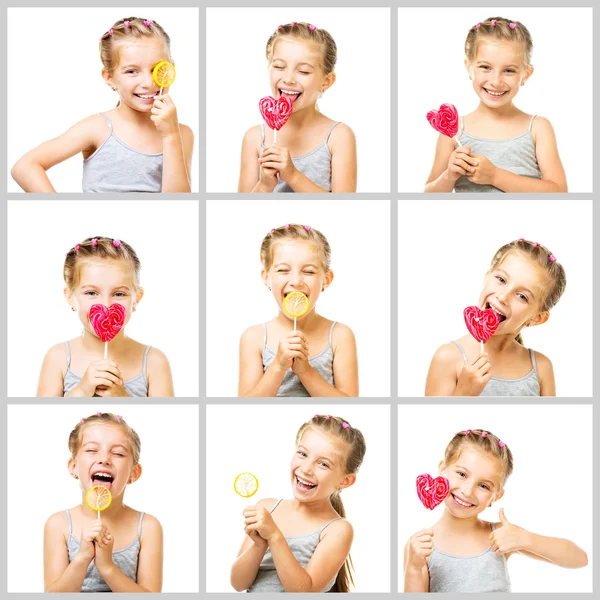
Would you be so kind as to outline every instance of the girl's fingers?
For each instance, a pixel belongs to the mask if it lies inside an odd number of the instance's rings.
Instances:
[[[264,168],[269,168],[275,170],[279,170],[281,166],[281,163],[277,162],[270,161],[268,162],[264,162],[260,164]]]
[[[110,385],[122,385],[123,383],[122,379],[109,372],[101,372],[97,375],[97,379],[103,384],[108,381]]]

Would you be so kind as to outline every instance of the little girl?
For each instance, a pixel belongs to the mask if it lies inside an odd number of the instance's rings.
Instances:
[[[264,499],[244,510],[246,536],[231,570],[231,583],[236,591],[261,592],[349,592],[352,583],[350,550],[353,538],[353,528],[347,520],[340,495],[341,491],[353,485],[366,450],[365,440],[361,432],[339,417],[316,415],[301,426],[296,437],[296,450],[290,466],[293,500]]]
[[[480,344],[469,333],[458,340],[443,345],[436,351],[430,366],[426,384],[425,396],[556,396],[554,376],[551,361],[544,355],[524,347],[521,335],[522,328],[543,324],[549,319],[551,308],[558,302],[566,287],[566,273],[554,256],[545,246],[522,239],[504,245],[495,253],[485,279],[478,303],[480,309],[492,309],[498,313],[501,321],[495,333],[485,344],[485,352],[480,354]]]
[[[479,104],[475,111],[460,118],[458,136],[461,145],[443,135],[439,135],[433,166],[425,188],[426,192],[502,192],[567,192],[565,173],[558,152],[554,131],[549,121],[542,117],[524,113],[513,104],[514,97],[533,73],[531,59],[533,44],[529,31],[522,23],[496,16],[477,24],[470,29],[465,42],[465,63],[473,88],[479,99]]]
[[[289,224],[272,230],[265,237],[261,245],[262,278],[277,303],[279,313],[272,321],[248,328],[242,335],[240,343],[239,396],[345,396],[358,397],[358,370],[355,339],[352,331],[346,326],[318,315],[315,309],[319,296],[333,282],[333,273],[330,268],[331,250],[328,242],[323,234],[307,225]],[[298,331],[293,329],[293,320],[283,309],[285,297],[292,292],[302,292],[308,297],[309,309],[305,315],[297,318]]]
[[[173,62],[170,55],[170,38],[158,23],[148,19],[131,17],[117,21],[100,39],[100,54],[103,66],[102,75],[107,85],[119,95],[119,101],[115,109],[88,117],[55,139],[45,142],[22,157],[13,167],[11,173],[16,182],[27,192],[55,192],[46,174],[47,170],[80,152],[83,157],[83,192],[191,192],[190,174],[193,145],[193,134],[189,127],[179,124],[176,107],[166,87],[160,95],[160,87],[153,81],[153,69],[161,61]]]
[[[125,335],[125,326],[109,343],[109,360],[104,360],[104,343],[97,335],[89,320],[89,310],[94,303],[109,306],[114,303],[121,304],[126,310],[125,325],[143,297],[143,290],[140,285],[140,262],[133,248],[123,241],[104,237],[88,238],[67,252],[63,270],[65,285],[64,293],[72,311],[76,312],[83,327],[82,336],[54,346],[47,352],[42,366],[37,393],[37,397],[66,396],[71,397],[116,396],[160,397],[173,396],[173,387],[170,368],[166,357],[160,350],[139,343]]]
[[[73,508],[53,514],[46,522],[44,533],[44,587],[46,592],[160,592],[162,585],[162,528],[156,517],[134,510],[124,504],[125,486],[138,480],[143,470],[139,462],[141,442],[138,434],[118,415],[99,412],[80,421],[69,435],[69,448],[71,455],[68,464],[70,475],[80,482],[81,503]],[[95,484],[109,488],[112,498],[110,506],[101,512],[101,517],[86,504],[86,492]]]
[[[335,69],[337,50],[336,43],[327,31],[309,23],[292,22],[278,27],[267,41],[266,54],[270,77],[271,93],[276,100],[285,95],[293,100],[293,111],[286,124],[277,134],[277,144],[273,139],[273,131],[262,124],[249,129],[243,137],[241,167],[238,192],[355,192],[357,175],[355,138],[352,130],[346,125],[328,118],[318,110],[317,101],[336,80]]]
[[[506,444],[490,432],[476,429],[458,432],[446,448],[444,459],[440,464],[440,474],[449,480],[449,494],[444,501],[444,514],[434,526],[415,533],[406,544],[404,555],[405,575],[404,592],[511,592],[507,562],[511,555],[516,553],[567,568],[579,568],[587,565],[587,554],[572,541],[534,534],[508,521],[501,508],[498,524],[479,520],[478,515],[504,495],[504,485],[513,468],[513,456]]]

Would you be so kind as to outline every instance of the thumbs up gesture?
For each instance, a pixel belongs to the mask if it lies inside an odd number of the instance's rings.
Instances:
[[[518,551],[524,548],[529,532],[526,530],[509,522],[504,513],[504,509],[500,509],[499,516],[501,526],[496,528],[490,535],[491,545],[492,549],[498,556],[513,552]]]

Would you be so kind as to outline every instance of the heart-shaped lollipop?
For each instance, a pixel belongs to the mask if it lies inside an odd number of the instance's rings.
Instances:
[[[426,117],[431,126],[437,131],[450,138],[454,138],[458,131],[458,125],[459,119],[458,112],[454,105],[446,103],[441,105],[439,110],[432,110],[427,113]],[[456,141],[460,147],[460,142],[456,139]]]
[[[267,124],[274,132],[274,141],[276,141],[276,132],[284,126],[292,113],[293,107],[293,101],[288,97],[283,95],[276,100],[270,96],[262,98],[259,103],[259,108],[262,116]]]
[[[449,491],[449,481],[444,477],[439,476],[434,479],[428,474],[422,474],[417,477],[416,482],[417,493],[421,501],[425,507],[431,510],[443,502],[448,495]]]
[[[464,317],[467,328],[473,337],[482,344],[488,341],[495,333],[500,323],[499,315],[492,309],[481,310],[476,306],[470,306],[464,309]]]
[[[108,342],[114,338],[119,332],[123,326],[125,321],[126,311],[125,307],[120,304],[113,304],[109,307],[99,304],[95,304],[91,306],[89,313],[89,320],[96,333],[103,342]]]

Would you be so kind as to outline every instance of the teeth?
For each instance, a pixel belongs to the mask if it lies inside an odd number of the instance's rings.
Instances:
[[[102,472],[98,472],[94,473],[93,477],[102,476],[112,478],[112,476],[110,473]]]
[[[292,91],[286,90],[281,89],[280,91],[282,94],[293,95],[297,95],[301,92],[296,91]]]
[[[149,99],[155,97],[156,94],[146,95],[137,94],[139,98]]]
[[[306,481],[297,476],[296,476],[299,482],[303,484],[309,486],[313,486],[313,487],[317,484],[314,484],[308,481]]]
[[[467,503],[466,503],[462,501],[454,495],[453,496],[456,502],[462,506],[466,507],[470,507],[474,505]]]
[[[490,308],[500,315],[506,317],[506,315],[500,311],[490,304]]]
[[[487,93],[494,96],[500,96],[504,94],[506,92],[495,92],[486,89]]]

